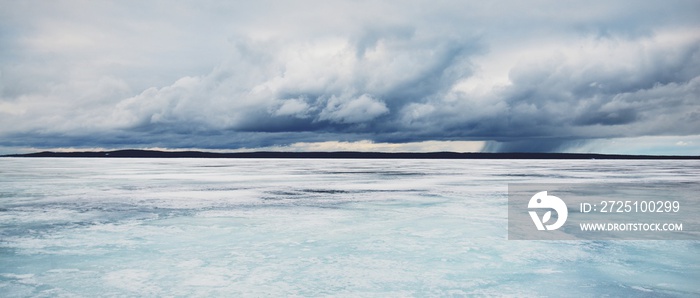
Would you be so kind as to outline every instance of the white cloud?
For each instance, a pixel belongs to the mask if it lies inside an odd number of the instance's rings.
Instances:
[[[300,99],[290,99],[282,101],[278,108],[271,113],[276,116],[292,116],[300,118],[307,118],[310,107],[304,100]]]
[[[384,114],[389,113],[389,110],[383,102],[366,94],[364,94],[357,98],[346,99],[334,96],[329,99],[326,107],[319,115],[319,120],[327,120],[339,123],[359,123],[369,121]]]

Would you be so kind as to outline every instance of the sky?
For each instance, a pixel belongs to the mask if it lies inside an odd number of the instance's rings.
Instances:
[[[157,148],[165,150],[197,149],[215,151],[349,151],[566,152],[673,155],[700,155],[700,1],[412,1],[32,1],[0,0],[0,154],[50,150],[93,150],[135,148]]]

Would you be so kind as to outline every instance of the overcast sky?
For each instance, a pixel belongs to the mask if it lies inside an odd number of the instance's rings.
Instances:
[[[0,1],[0,154],[38,150],[144,148],[228,150],[247,150],[508,151],[685,154],[700,155],[700,1],[185,1]]]

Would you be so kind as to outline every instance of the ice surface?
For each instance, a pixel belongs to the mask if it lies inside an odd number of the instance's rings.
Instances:
[[[700,244],[696,241],[507,241],[507,183],[524,182],[533,183],[622,182],[649,183],[664,181],[700,182],[700,161],[529,160],[388,160],[192,159],[31,159],[1,158],[0,163],[0,297],[10,297],[231,296],[469,296],[473,295],[558,296],[700,296]]]

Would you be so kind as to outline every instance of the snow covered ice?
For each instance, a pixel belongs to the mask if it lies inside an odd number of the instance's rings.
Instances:
[[[696,241],[507,241],[507,183],[524,182],[623,182],[646,183],[670,180],[691,183],[700,182],[700,161],[531,160],[324,160],[280,159],[72,159],[2,158],[0,162],[0,297],[77,297],[170,296],[206,297],[217,296],[467,296],[471,295],[560,296],[700,296],[700,243]]]

